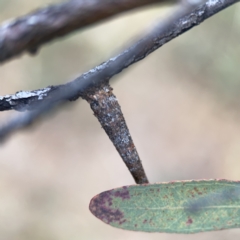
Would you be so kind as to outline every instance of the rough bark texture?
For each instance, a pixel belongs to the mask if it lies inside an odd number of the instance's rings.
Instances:
[[[183,11],[178,12],[174,17],[169,20],[159,24],[153,31],[149,33],[143,38],[132,46],[120,54],[114,57],[85,73],[73,81],[63,85],[49,87],[33,91],[21,91],[16,94],[0,97],[0,111],[3,111],[12,109],[24,111],[25,110],[37,110],[33,112],[27,112],[22,115],[9,120],[9,122],[0,128],[0,138],[4,139],[16,130],[26,127],[40,116],[60,102],[63,102],[67,100],[75,100],[91,89],[95,89],[103,83],[108,82],[110,78],[117,74],[129,66],[137,62],[169,41],[181,34],[196,26],[208,18],[231,5],[238,2],[240,0],[208,0],[206,3],[194,10],[187,8]]]
[[[117,14],[140,7],[160,2],[169,2],[166,0],[73,0],[68,2],[47,7],[31,13],[31,14],[6,22],[0,27],[0,63],[20,54],[25,51],[32,53],[36,53],[37,49],[43,44],[52,40],[58,38],[81,28],[108,18]]]
[[[112,91],[112,88],[108,85],[103,85],[102,87],[91,93],[87,93],[84,97],[90,105],[95,115],[103,128],[116,148],[120,155],[133,177],[136,183],[139,184],[148,183],[148,181],[141,162],[137,151],[127,126],[120,106],[115,96]]]
[[[62,100],[74,100],[81,96],[87,89],[101,85],[103,81],[107,81],[112,77],[131,65],[139,61],[166,43],[192,28],[193,27],[198,25],[208,18],[231,5],[238,2],[240,0],[210,0],[195,10],[185,14],[184,16],[176,16],[171,23],[171,21],[166,24],[161,23],[151,32],[142,39],[126,50],[121,53],[80,76],[73,81],[64,85],[60,85],[53,87],[49,87],[32,91],[21,91],[16,94],[0,97],[0,111],[11,110],[9,109],[24,110],[35,109],[36,104],[52,98],[52,96],[58,92],[64,93],[61,99],[61,95],[57,96]],[[0,45],[0,55],[1,53],[1,43]]]

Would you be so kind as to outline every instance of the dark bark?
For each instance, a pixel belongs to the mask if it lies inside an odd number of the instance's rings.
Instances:
[[[45,112],[59,103],[68,100],[75,100],[84,94],[93,92],[92,89],[96,89],[104,83],[106,84],[112,77],[131,65],[146,57],[149,54],[166,43],[195,26],[196,26],[208,18],[231,5],[238,2],[240,0],[210,0],[193,11],[189,11],[189,8],[184,10],[189,12],[182,15],[181,11],[177,14],[169,21],[162,23],[138,42],[117,56],[105,62],[85,73],[73,81],[66,84],[53,87],[49,87],[42,89],[28,92],[22,91],[17,93],[17,94],[0,97],[0,111],[3,111],[12,109],[24,111],[25,110],[36,110],[33,112],[27,112],[21,116],[12,119],[5,125],[0,128],[0,140],[2,140],[15,131],[21,128],[27,127],[29,123],[34,121]]]
[[[0,111],[10,110],[12,109],[24,111],[25,110],[35,109],[37,103],[41,103],[45,100],[53,99],[54,94],[58,93],[58,99],[61,100],[77,100],[85,91],[96,87],[104,82],[108,82],[112,77],[131,65],[139,61],[160,47],[193,27],[198,25],[208,18],[231,5],[238,2],[240,0],[209,0],[207,3],[199,7],[195,10],[185,14],[184,16],[176,16],[173,22],[167,22],[167,24],[161,23],[155,29],[132,46],[115,57],[114,57],[94,68],[72,81],[64,85],[60,85],[53,87],[49,87],[32,91],[22,91],[15,94],[0,97]],[[59,95],[61,92],[63,96]]]
[[[27,15],[4,23],[0,28],[0,63],[2,63],[26,51],[34,54],[43,44],[63,36],[79,29],[106,19],[120,13],[155,3],[164,2],[170,2],[166,0],[72,0],[65,3],[49,6],[43,9],[38,10]]]

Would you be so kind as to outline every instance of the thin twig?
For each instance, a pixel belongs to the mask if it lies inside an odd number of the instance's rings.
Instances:
[[[24,113],[18,113],[7,121],[6,123],[2,123],[2,126],[0,126],[0,142],[1,142],[6,139],[7,135],[8,136],[19,129],[23,129],[29,127],[31,124],[36,122],[43,115],[51,111],[62,103],[66,103],[66,101],[62,102],[59,99],[57,102],[47,99],[44,103],[36,105],[36,109],[33,109]]]
[[[19,55],[25,51],[27,51],[33,54],[39,49],[41,45],[70,33],[79,29],[106,19],[120,13],[155,3],[168,3],[177,1],[175,0],[116,0],[112,1],[106,0],[72,0],[67,2],[49,6],[31,13],[25,16],[5,22],[0,28],[0,64],[10,59],[15,56]]]
[[[81,96],[89,102],[95,114],[120,154],[132,175],[137,183],[147,183],[148,181],[135,147],[122,114],[120,107],[115,97],[108,86],[109,79],[132,64],[144,58],[149,54],[170,40],[200,23],[207,18],[237,1],[229,0],[221,1],[223,0],[210,0],[205,4],[192,12],[186,14],[193,6],[190,4],[178,10],[175,15],[159,25],[142,39],[124,52],[84,74],[75,80],[62,86],[51,87],[31,92],[20,92],[14,95],[0,98],[0,106],[5,106],[4,101],[9,103],[8,109],[12,108],[17,110],[35,109],[34,111],[30,111],[19,118],[14,118],[0,129],[0,140],[4,139],[12,132],[16,130],[27,126],[48,110],[67,99],[74,100]],[[183,18],[183,12],[185,15]]]
[[[181,17],[173,22],[165,25],[161,23],[151,32],[135,44],[117,56],[112,58],[87,72],[71,82],[64,85],[52,86],[37,90],[31,91],[21,91],[14,94],[0,97],[0,111],[10,110],[13,109],[22,111],[27,110],[35,109],[37,103],[47,100],[52,98],[53,94],[59,91],[66,93],[62,98],[62,100],[66,99],[73,100],[78,98],[87,89],[102,83],[103,81],[107,81],[115,75],[122,71],[126,68],[144,58],[149,54],[176,37],[185,32],[198,25],[208,18],[222,10],[239,1],[240,0],[209,0],[208,2],[190,13],[187,13],[185,16]],[[68,93],[70,93],[68,97]]]
[[[12,124],[12,122],[17,122],[14,118],[7,124],[0,129],[0,140],[2,140],[10,134],[20,128],[26,127],[29,122],[33,122],[37,116],[41,115],[45,108],[49,109],[49,106],[54,106],[54,104],[52,103],[67,100],[74,100],[88,91],[93,92],[102,84],[108,82],[110,78],[117,74],[132,64],[137,62],[142,59],[155,50],[176,37],[181,34],[196,26],[208,18],[231,5],[238,2],[240,0],[209,0],[207,3],[199,7],[195,10],[180,17],[180,15],[176,16],[175,21],[162,23],[156,27],[153,31],[147,34],[146,36],[131,47],[115,57],[85,73],[73,81],[66,84],[53,87],[48,87],[43,89],[27,92],[23,91],[13,95],[8,95],[0,98],[0,111],[13,109],[18,110],[22,110],[37,109],[38,114],[32,114],[28,111],[25,115],[17,116],[18,120],[22,123],[21,126]]]

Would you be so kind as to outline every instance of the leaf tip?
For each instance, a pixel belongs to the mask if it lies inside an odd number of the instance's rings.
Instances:
[[[107,191],[98,195],[93,198],[92,199],[89,205],[89,208],[92,214],[104,222],[108,224],[111,224],[116,223],[120,225],[124,223],[126,220],[124,217],[124,213],[118,209],[110,207],[112,206],[113,196],[112,191]]]

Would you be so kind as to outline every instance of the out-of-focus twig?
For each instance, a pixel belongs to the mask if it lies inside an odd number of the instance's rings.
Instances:
[[[0,63],[2,63],[26,51],[34,53],[44,44],[79,29],[106,19],[120,13],[155,3],[169,3],[177,1],[175,0],[100,0],[72,0],[67,2],[49,6],[31,13],[25,16],[14,19],[6,22],[0,26]]]
[[[108,80],[126,68],[144,58],[149,54],[176,37],[192,28],[193,27],[198,25],[208,18],[231,5],[238,2],[239,0],[210,0],[193,11],[183,16],[178,16],[178,18],[171,22],[167,21],[167,24],[160,23],[156,28],[132,46],[115,57],[112,58],[87,72],[82,75],[73,81],[64,85],[52,86],[37,90],[31,91],[20,91],[12,95],[0,96],[0,111],[15,109],[16,110],[29,110],[33,108],[35,109],[35,104],[47,99],[51,99],[53,94],[60,89],[65,92],[70,92],[69,97],[67,93],[62,98],[63,100],[67,98],[71,100],[76,99],[87,89],[104,81]]]
[[[88,91],[93,93],[101,84],[108,82],[110,78],[117,74],[129,66],[139,61],[166,43],[195,26],[199,24],[208,18],[231,5],[239,1],[240,0],[210,0],[193,11],[190,12],[190,6],[181,9],[169,19],[164,22],[159,24],[156,28],[132,46],[118,55],[85,73],[73,81],[66,84],[53,87],[50,87],[35,91],[27,92],[23,91],[13,95],[8,95],[0,98],[0,111],[12,109],[20,110],[33,109],[40,109],[38,114],[32,115],[29,113],[20,117],[19,121],[23,124],[14,126],[11,121],[6,125],[0,129],[0,139],[3,139],[12,132],[27,125],[30,122],[34,121],[35,117],[40,115],[43,110],[49,106],[55,105],[51,103],[67,100],[74,100]],[[29,120],[29,115],[31,115],[31,120]],[[7,126],[9,125],[13,126],[10,128]],[[17,122],[14,118],[12,121]]]

